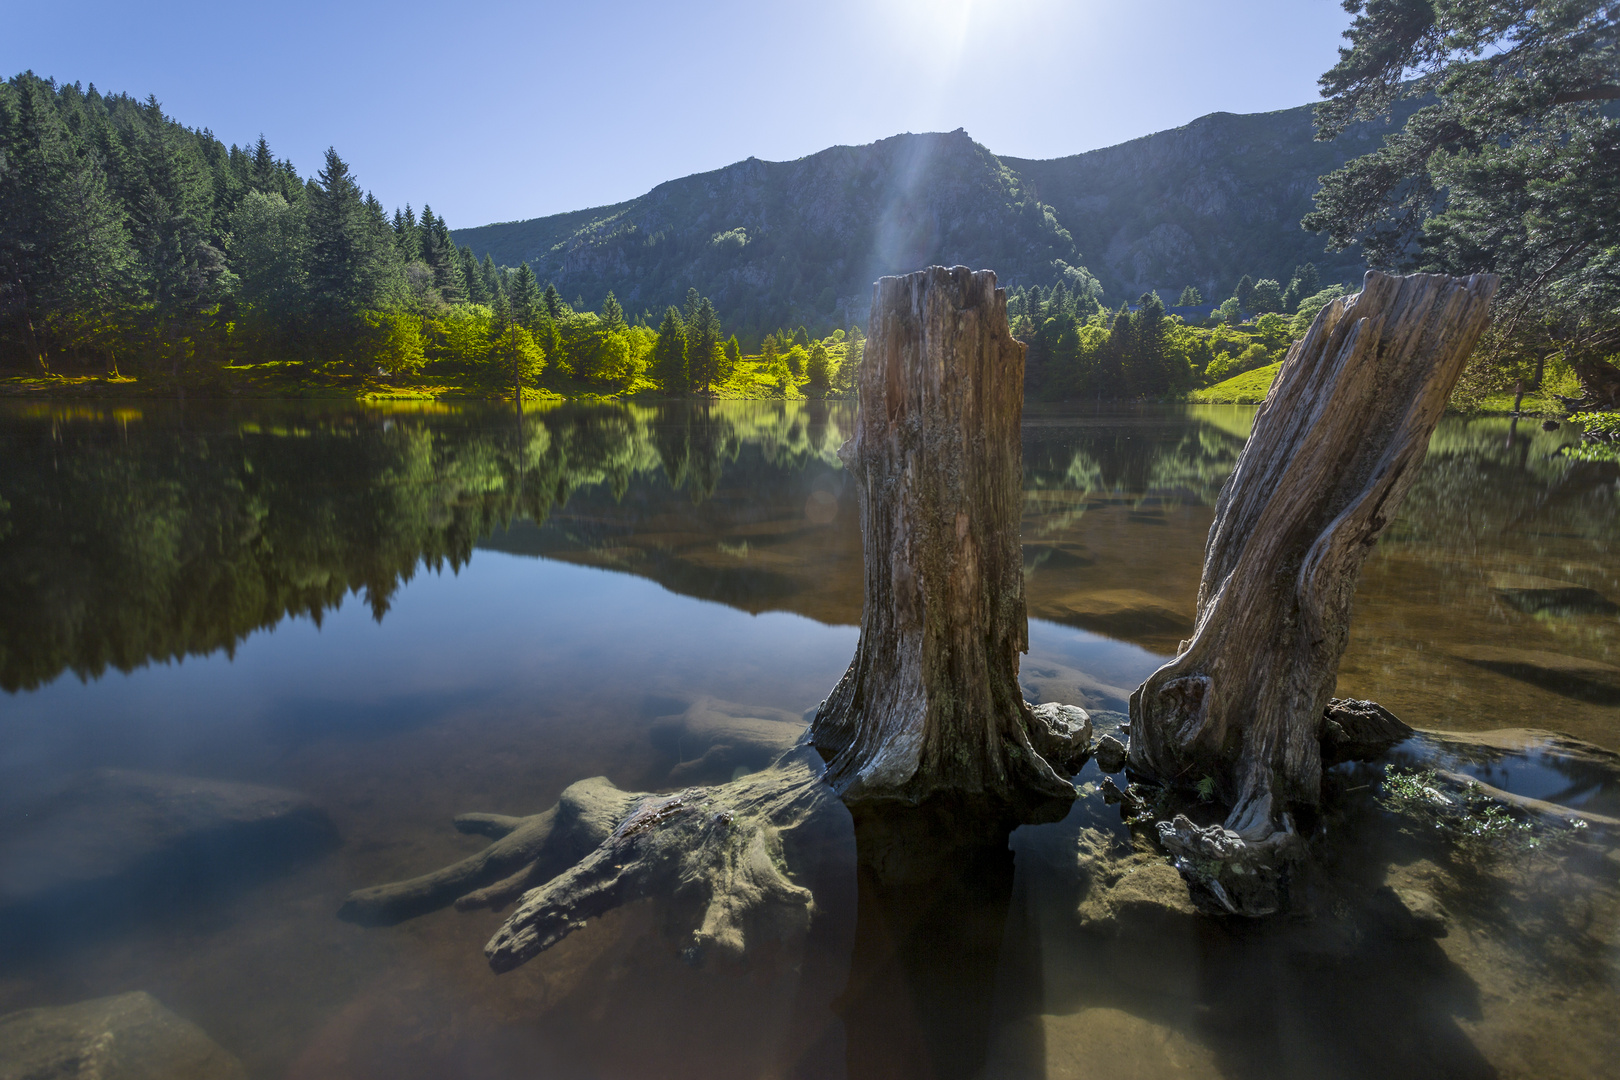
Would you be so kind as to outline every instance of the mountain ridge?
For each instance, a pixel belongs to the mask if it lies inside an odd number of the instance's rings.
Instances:
[[[721,168],[665,181],[635,199],[560,214],[453,231],[454,240],[509,266],[528,260],[538,276],[595,305],[611,288],[630,311],[656,314],[694,288],[713,297],[730,323],[758,331],[800,322],[821,327],[864,321],[872,279],[934,263],[988,266],[1009,286],[1067,284],[1097,290],[1114,305],[1153,288],[1174,294],[1192,283],[1211,301],[1227,295],[1243,273],[1286,280],[1294,265],[1313,260],[1324,282],[1359,279],[1362,266],[1358,252],[1326,253],[1322,240],[1298,227],[1322,174],[1377,146],[1384,124],[1363,124],[1330,143],[1315,142],[1311,105],[1265,113],[1216,113],[1109,147],[1053,159],[999,157],[963,131],[899,134],[864,145],[836,145],[785,163],[751,157]]]

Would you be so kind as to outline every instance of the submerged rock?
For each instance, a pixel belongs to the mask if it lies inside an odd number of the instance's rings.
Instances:
[[[677,758],[666,779],[670,785],[723,782],[764,768],[776,757],[792,747],[805,730],[806,719],[790,712],[757,705],[744,705],[707,697],[695,701],[683,712],[659,717],[649,729],[649,738],[657,748]]]
[[[1081,928],[1114,936],[1133,929],[1158,931],[1175,922],[1199,915],[1183,876],[1162,857],[1151,851],[1120,851],[1103,832],[1086,828],[1077,837],[1078,869],[1086,887],[1076,913]]]
[[[1396,899],[1417,924],[1426,931],[1439,936],[1445,934],[1448,915],[1443,905],[1429,892],[1414,886],[1397,884],[1391,887]]]
[[[1163,1080],[1168,1077],[1216,1080],[1223,1075],[1213,1051],[1181,1029],[1162,1024],[1118,1008],[1094,1005],[1066,1015],[1044,1015],[1021,1018],[997,1034],[986,1076],[1051,1080],[1080,1080],[1092,1077],[1107,1077],[1111,1080]]]
[[[198,865],[210,867],[224,854],[238,866],[254,863],[256,854],[273,860],[302,845],[325,842],[332,835],[330,822],[308,797],[294,791],[251,784],[101,768],[83,776],[46,799],[4,808],[12,823],[0,845],[0,909],[58,902],[146,872],[165,873]]]
[[[1156,595],[1135,588],[1075,592],[1041,601],[1034,614],[1095,632],[1126,639],[1175,640],[1190,635],[1194,624],[1191,613]]]
[[[1453,647],[1449,653],[1457,659],[1573,697],[1605,704],[1620,704],[1620,667],[1595,660],[1546,651],[1481,645]]]
[[[194,1024],[163,1007],[152,995],[138,991],[61,1006],[29,1009],[0,1016],[0,1080],[247,1080],[243,1065]]]
[[[1492,578],[1492,587],[1500,599],[1515,609],[1532,614],[1545,612],[1559,615],[1610,614],[1620,612],[1620,606],[1596,590],[1569,582],[1528,575],[1500,574]]]

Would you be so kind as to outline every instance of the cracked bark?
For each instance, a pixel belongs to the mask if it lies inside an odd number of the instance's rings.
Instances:
[[[1259,414],[1234,472],[1221,492],[1206,547],[1194,633],[1175,659],[1154,672],[1131,697],[1130,765],[1136,773],[1188,788],[1207,776],[1230,813],[1225,828],[1246,843],[1286,855],[1294,834],[1290,808],[1318,804],[1325,716],[1348,635],[1351,600],[1363,561],[1396,514],[1464,364],[1488,321],[1495,275],[1458,279],[1437,275],[1392,276],[1369,271],[1362,293],[1330,303],[1291,350]]]
[[[1082,710],[1060,707],[1036,710],[1023,700],[1018,681],[1018,655],[1028,648],[1019,521],[1022,502],[1021,440],[1024,346],[1009,335],[1005,297],[992,272],[938,267],[876,282],[860,381],[861,408],[854,436],[839,452],[856,485],[865,554],[865,597],[857,655],[812,722],[810,738],[827,763],[827,781],[846,803],[919,804],[935,796],[976,798],[1007,805],[1073,800],[1068,779],[1084,758],[1091,725]]]

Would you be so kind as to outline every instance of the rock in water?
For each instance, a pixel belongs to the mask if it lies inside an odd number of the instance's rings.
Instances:
[[[0,1080],[246,1080],[247,1074],[240,1062],[192,1023],[165,1008],[149,994],[138,991],[61,1006],[27,1009],[0,1017]]]
[[[1564,695],[1605,704],[1620,704],[1620,668],[1597,660],[1538,650],[1507,648],[1485,645],[1467,645],[1450,648],[1450,654],[1459,660],[1537,685]]]
[[[1527,575],[1499,574],[1492,578],[1492,588],[1503,601],[1518,610],[1532,614],[1544,612],[1559,615],[1581,615],[1586,614],[1607,615],[1620,612],[1620,606],[1595,590],[1575,583]]]
[[[145,872],[167,874],[190,862],[228,856],[237,868],[248,866],[259,857],[276,858],[301,845],[322,843],[332,835],[329,821],[308,797],[296,792],[258,785],[101,768],[85,775],[45,800],[6,807],[6,815],[16,824],[0,842],[0,909],[54,903]]]
[[[1099,769],[1105,773],[1117,773],[1126,766],[1127,746],[1113,735],[1107,735],[1098,741],[1094,753]]]

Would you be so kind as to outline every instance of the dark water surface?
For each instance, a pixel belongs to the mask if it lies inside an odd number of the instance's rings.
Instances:
[[[1345,811],[1346,833],[1364,838],[1329,861],[1343,887],[1317,918],[1242,924],[1157,910],[1149,881],[1165,867],[1098,797],[1094,763],[1078,778],[1088,795],[1062,824],[1025,828],[895,899],[856,874],[853,839],[794,873],[816,893],[816,918],[798,949],[731,963],[682,953],[653,900],[614,910],[510,975],[491,975],[481,950],[506,913],[442,910],[389,928],[362,928],[334,917],[349,891],[453,863],[488,842],[449,827],[458,812],[537,813],[572,782],[601,774],[628,791],[720,782],[763,763],[660,736],[680,714],[800,715],[825,696],[853,655],[861,603],[861,553],[854,498],[835,456],[854,411],[821,403],[567,407],[525,417],[482,409],[246,404],[8,407],[0,423],[0,1013],[143,989],[203,1029],[258,1077],[1515,1076],[1613,1076],[1620,1068],[1620,863],[1610,841],[1480,867],[1440,850],[1364,799]],[[1620,471],[1555,455],[1570,432],[1446,418],[1399,518],[1368,561],[1338,693],[1378,700],[1420,729],[1547,729],[1620,750]],[[1102,723],[1190,631],[1204,537],[1254,410],[1171,406],[1026,415],[1024,540],[1031,628],[1022,677],[1030,700],[1085,704]],[[272,786],[307,796],[303,831],[219,830],[148,858],[126,858],[146,821],[103,790],[136,774],[148,786],[201,781]],[[1449,762],[1505,790],[1620,816],[1612,775],[1551,767],[1531,751]],[[1415,894],[1445,909],[1445,929],[1413,921]]]

